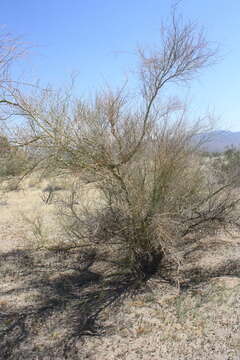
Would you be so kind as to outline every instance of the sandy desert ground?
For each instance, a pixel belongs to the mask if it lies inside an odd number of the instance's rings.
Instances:
[[[0,359],[83,359],[100,360],[127,359],[132,360],[165,359],[210,359],[235,360],[240,359],[240,237],[232,238],[223,234],[189,245],[189,251],[180,270],[182,286],[181,293],[177,286],[157,276],[147,282],[141,291],[133,287],[129,279],[122,278],[116,283],[107,281],[104,274],[105,265],[102,258],[83,260],[81,249],[61,249],[61,247],[50,250],[46,248],[46,244],[61,244],[63,235],[55,220],[56,215],[54,203],[46,205],[41,198],[42,190],[49,184],[46,180],[40,184],[27,180],[19,191],[13,191],[1,196],[0,213],[0,277]],[[41,219],[44,233],[47,238],[46,243],[37,240],[34,236],[32,224],[37,218]]]

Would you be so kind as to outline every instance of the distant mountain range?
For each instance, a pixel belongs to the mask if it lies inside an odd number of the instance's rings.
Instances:
[[[197,142],[200,141],[204,143],[201,146],[202,149],[206,151],[213,152],[222,152],[231,147],[240,148],[240,132],[234,132],[222,130],[217,130],[219,131],[214,131],[207,133],[203,133],[196,136],[195,138]]]

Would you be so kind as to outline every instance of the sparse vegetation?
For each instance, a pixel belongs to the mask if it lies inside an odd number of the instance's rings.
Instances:
[[[93,103],[73,99],[70,93],[55,92],[49,89],[41,91],[38,97],[26,97],[19,91],[12,91],[9,98],[1,102],[12,111],[18,109],[26,120],[27,134],[21,144],[27,144],[41,155],[48,168],[76,172],[83,183],[93,183],[102,198],[102,206],[95,209],[81,209],[71,202],[68,207],[71,213],[65,213],[72,221],[71,226],[81,245],[90,246],[103,243],[115,248],[123,262],[132,272],[141,277],[147,278],[160,269],[163,258],[175,252],[176,243],[189,235],[198,237],[229,223],[238,223],[232,211],[239,201],[232,199],[228,184],[218,188],[214,180],[207,184],[198,162],[196,151],[192,144],[192,138],[199,130],[199,124],[189,125],[186,121],[186,109],[178,101],[170,99],[160,102],[161,95],[165,87],[172,83],[182,84],[190,79],[202,68],[212,62],[216,51],[210,49],[207,42],[191,23],[185,25],[173,15],[171,26],[162,31],[161,48],[148,52],[142,49],[138,50],[139,64],[139,98],[136,104],[132,104],[125,87],[114,92],[110,90],[97,95]]]
[[[22,118],[22,127],[12,130],[11,137],[0,136],[0,176],[9,195],[8,203],[4,204],[0,226],[8,234],[9,221],[19,237],[35,236],[34,246],[22,249],[11,249],[1,254],[1,272],[7,281],[2,304],[4,311],[0,311],[0,352],[7,359],[25,358],[20,354],[24,348],[28,358],[33,358],[35,352],[47,356],[78,359],[78,349],[82,336],[96,334],[103,330],[97,321],[101,319],[111,340],[114,335],[108,331],[110,314],[122,338],[129,337],[137,341],[143,337],[152,339],[152,332],[156,332],[168,355],[170,345],[180,343],[173,349],[174,357],[182,342],[191,343],[215,330],[214,321],[228,320],[221,312],[229,311],[238,295],[239,283],[235,278],[239,277],[239,242],[233,243],[233,235],[240,229],[238,183],[240,155],[236,149],[230,149],[222,155],[201,154],[199,145],[192,140],[202,129],[201,121],[187,121],[187,107],[175,98],[165,98],[165,91],[173,84],[183,86],[201,70],[213,62],[216,54],[194,24],[184,24],[174,13],[170,24],[163,29],[160,46],[150,51],[138,49],[138,89],[132,94],[127,84],[116,90],[109,89],[98,93],[92,101],[74,98],[71,88],[66,90],[41,89],[36,85],[33,94],[9,80],[9,64],[22,53],[14,47],[8,50],[7,62],[0,70],[0,103],[1,119],[6,121],[16,115]],[[221,275],[232,278],[233,287],[221,293],[214,282]],[[120,313],[113,315],[112,305],[120,304],[121,299],[126,319],[122,319]],[[18,292],[25,302],[16,311],[12,309]],[[37,187],[35,177],[24,186],[25,175],[35,176],[38,172],[42,174]],[[226,339],[224,343],[239,355],[237,337],[230,345]],[[72,178],[67,185],[57,181],[59,173]],[[86,357],[96,358],[96,353],[87,342]],[[0,65],[6,54],[0,38]],[[17,291],[12,286],[12,278],[22,284]],[[47,345],[34,340],[47,335]],[[127,317],[130,307],[136,310],[135,315]],[[12,294],[13,298],[8,306],[5,298]],[[231,311],[232,329],[237,324]],[[230,237],[221,242],[223,231]],[[208,305],[213,314],[208,318]],[[9,217],[9,209],[16,211]],[[228,295],[232,303],[226,305]],[[125,298],[130,293],[135,299]],[[212,300],[214,305],[214,311],[209,304]],[[25,301],[26,293],[32,296]],[[118,356],[117,350],[113,348],[114,355]],[[19,194],[9,192],[18,189]],[[222,342],[217,353],[222,351]],[[17,208],[17,195],[20,200]],[[221,307],[218,313],[216,304]],[[211,339],[216,340],[215,332]],[[215,285],[209,288],[211,281]],[[188,350],[183,346],[184,354]],[[21,191],[18,186],[23,183]],[[209,350],[209,344],[204,347]]]
[[[30,161],[27,156],[24,152],[17,148],[13,148],[9,147],[9,149],[5,151],[0,151],[0,177],[2,178],[6,178],[20,176],[24,174],[27,170],[30,165]]]
[[[233,179],[234,180],[236,185],[239,185],[240,167],[240,152],[239,150],[234,148],[229,148],[231,149],[228,149],[224,152],[221,165],[221,169],[228,177]]]

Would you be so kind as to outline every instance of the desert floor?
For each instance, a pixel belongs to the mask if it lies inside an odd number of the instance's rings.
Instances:
[[[123,276],[109,280],[107,266],[102,257],[85,256],[80,249],[63,249],[60,245],[53,248],[52,244],[61,244],[62,234],[55,221],[56,215],[54,203],[47,204],[42,201],[43,189],[47,186],[47,182],[39,184],[29,181],[19,190],[1,196],[0,205],[0,359],[90,359],[94,360],[127,359],[131,360],[148,359],[219,359],[227,360],[240,359],[240,238],[217,234],[200,242],[189,244],[189,250],[180,269],[181,280],[178,285],[171,283],[165,278],[157,276],[147,281],[144,287],[140,289],[128,278]],[[34,230],[38,224],[41,229],[41,240]],[[46,244],[51,244],[51,249],[46,248]]]

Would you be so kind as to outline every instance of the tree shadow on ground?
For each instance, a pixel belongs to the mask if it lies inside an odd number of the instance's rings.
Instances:
[[[182,262],[180,268],[176,262],[167,261],[162,268],[159,275],[171,284],[179,287],[179,291],[186,291],[193,288],[210,281],[211,279],[221,277],[240,277],[240,245],[238,242],[234,243],[235,242],[230,243],[220,239],[210,239],[209,242],[201,242],[193,241],[188,244],[185,244],[185,248],[182,249]],[[208,258],[208,262],[205,264],[200,262],[205,259]],[[226,251],[231,250],[229,253]]]
[[[182,273],[183,280],[181,284],[181,291],[185,291],[192,288],[197,286],[203,283],[205,283],[214,278],[225,277],[240,277],[240,259],[235,260],[233,259],[225,262],[211,269],[204,269],[203,267],[197,266],[187,270]]]
[[[100,326],[98,319],[102,312],[113,304],[115,304],[132,291],[137,291],[138,286],[136,280],[127,273],[123,274],[112,273],[111,275],[105,275],[100,271],[91,269],[97,269],[96,263],[101,261],[94,252],[85,253],[78,251],[71,252],[59,250],[55,251],[16,250],[0,255],[0,271],[3,285],[0,291],[0,353],[4,359],[81,359],[81,349],[75,345],[85,335],[92,335],[99,336],[107,330]]]
[[[9,360],[24,359],[72,359],[82,359],[84,348],[84,340],[86,336],[100,336],[109,333],[113,330],[101,321],[105,311],[111,310],[111,306],[119,304],[124,297],[131,294],[135,294],[147,288],[128,273],[120,273],[119,268],[109,261],[104,254],[100,255],[93,250],[87,252],[79,249],[71,250],[58,249],[50,251],[25,249],[0,254],[0,273],[2,278],[0,289],[0,353],[3,359]],[[187,291],[218,276],[233,276],[240,277],[239,260],[230,259],[210,269],[203,268],[193,261],[191,266],[182,270],[180,290]],[[160,273],[155,275],[164,278],[172,285],[177,286],[174,276],[175,266],[167,260]],[[186,251],[186,260],[191,263],[191,259],[204,257],[209,248],[197,245]],[[211,250],[215,251],[220,246],[217,242],[210,245]]]

